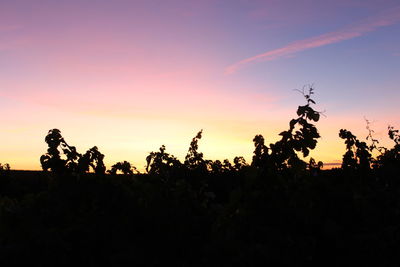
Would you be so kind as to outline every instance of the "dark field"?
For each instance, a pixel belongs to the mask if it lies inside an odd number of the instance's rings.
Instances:
[[[382,266],[394,266],[399,263],[400,235],[400,185],[398,176],[386,176],[385,172],[371,170],[366,173],[355,170],[337,169],[315,173],[305,172],[301,175],[285,174],[271,174],[246,165],[239,170],[216,173],[203,173],[199,171],[176,173],[120,175],[63,175],[45,172],[10,171],[1,173],[0,186],[0,260],[3,266],[26,264],[42,266],[59,265],[63,266],[80,263],[90,266],[104,264],[115,266],[139,264],[152,266],[168,264],[177,264],[183,266],[250,265],[263,264],[300,266],[313,264],[333,266],[352,264],[372,264]]]

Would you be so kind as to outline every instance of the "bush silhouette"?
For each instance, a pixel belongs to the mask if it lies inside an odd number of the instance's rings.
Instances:
[[[97,147],[95,146],[90,149],[83,155],[77,152],[75,146],[69,146],[68,144],[61,135],[61,131],[57,129],[53,129],[48,132],[45,141],[48,145],[47,153],[41,156],[40,160],[43,170],[50,170],[57,173],[75,173],[75,174],[88,172],[90,167],[93,169],[96,174],[104,174],[105,168],[103,161],[104,155],[100,153]],[[60,149],[65,157],[64,160],[61,156]]]
[[[109,173],[115,175],[119,169],[124,175],[133,175],[135,170],[137,173],[136,167],[132,166],[131,165],[129,162],[125,161],[121,162],[118,162],[111,167],[111,170],[107,171]]]
[[[308,92],[303,89],[301,92],[307,101],[306,105],[298,107],[297,112],[298,117],[290,121],[288,130],[284,131],[279,134],[282,138],[274,144],[270,144],[270,147],[265,146],[263,135],[257,135],[253,140],[255,147],[252,166],[265,168],[274,170],[275,171],[280,171],[288,168],[299,171],[306,169],[307,165],[304,161],[299,158],[296,151],[302,152],[303,156],[308,157],[310,150],[316,148],[317,140],[320,136],[315,125],[310,122],[318,122],[321,115],[310,106],[316,102],[311,97],[314,93],[314,89],[309,87]]]
[[[255,135],[253,157],[249,164],[240,156],[230,160],[208,160],[199,149],[199,142],[203,135],[202,129],[191,139],[187,154],[183,161],[168,153],[164,145],[146,157],[146,171],[140,174],[129,161],[116,162],[105,174],[104,157],[95,146],[82,155],[66,142],[58,129],[50,130],[45,139],[48,150],[40,159],[44,172],[21,172],[10,170],[8,165],[0,165],[0,265],[5,266],[38,265],[44,266],[99,265],[122,266],[134,265],[145,266],[173,265],[182,266],[323,266],[364,265],[399,266],[400,184],[400,132],[389,125],[388,135],[394,144],[393,148],[380,148],[369,127],[368,138],[372,145],[360,140],[349,131],[341,128],[338,136],[344,140],[346,149],[341,167],[323,171],[323,163],[310,157],[306,164],[305,159],[316,146],[319,134],[314,123],[319,121],[321,113],[314,110],[313,89],[300,90],[307,102],[297,108],[297,117],[290,120],[288,129],[280,133],[280,140],[268,145],[262,135]],[[372,149],[378,149],[378,156],[373,157]]]

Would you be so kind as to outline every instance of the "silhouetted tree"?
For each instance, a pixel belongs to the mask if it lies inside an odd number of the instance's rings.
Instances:
[[[77,152],[75,147],[68,144],[62,136],[60,130],[56,129],[53,129],[48,131],[45,141],[48,145],[47,153],[41,156],[40,160],[43,170],[47,171],[48,170],[59,173],[83,173],[88,171],[91,166],[96,174],[104,174],[105,168],[103,161],[104,155],[100,152],[96,146],[90,149],[83,155]],[[66,157],[66,159],[61,158],[60,149]]]
[[[343,155],[342,168],[345,169],[360,169],[365,170],[370,168],[372,157],[369,151],[369,148],[366,143],[358,140],[351,132],[344,129],[341,129],[339,133],[339,137],[346,140],[345,141],[347,152]]]
[[[395,129],[391,126],[388,126],[388,135],[390,139],[394,141],[394,147],[390,149],[385,148],[381,154],[377,158],[376,163],[376,167],[381,169],[386,167],[386,169],[390,171],[393,176],[396,172],[400,171],[400,137],[399,130]]]
[[[129,162],[125,161],[121,162],[118,162],[111,167],[111,168],[112,169],[107,172],[114,175],[116,174],[118,170],[122,172],[125,175],[133,175],[135,170],[137,173],[136,167],[132,166]]]
[[[182,165],[181,163],[176,157],[165,152],[165,148],[166,149],[164,145],[162,145],[159,150],[159,152],[151,152],[146,158],[147,165],[146,168],[147,173],[152,174],[157,174],[159,175],[168,173],[170,169],[177,168],[178,168]]]
[[[49,169],[54,172],[62,173],[67,171],[67,170],[76,166],[76,162],[73,161],[79,157],[75,153],[74,155],[75,149],[71,149],[65,141],[61,134],[60,130],[56,129],[50,130],[45,138],[45,142],[48,144],[48,148],[47,153],[41,156],[40,160],[43,170],[47,171]],[[59,146],[63,152],[67,154],[67,160],[62,159],[60,155]]]
[[[99,152],[98,147],[94,146],[85,153],[85,154],[81,155],[78,161],[78,165],[80,173],[89,171],[89,168],[92,167],[92,168],[96,174],[104,174],[106,169],[106,168],[103,161],[104,157],[104,155],[103,154]]]
[[[248,166],[245,159],[241,156],[237,157],[235,157],[233,161],[234,161],[234,166],[233,166],[236,171],[242,170],[244,167]]]
[[[208,169],[209,161],[203,159],[203,153],[199,152],[198,151],[198,141],[201,139],[203,130],[200,130],[197,134],[192,140],[189,147],[187,155],[185,157],[184,165],[189,169],[195,169],[205,171],[209,170]]]
[[[270,144],[269,148],[264,145],[264,139],[261,135],[257,135],[253,140],[255,144],[255,148],[252,165],[258,167],[263,166],[270,169],[279,170],[290,168],[298,170],[306,170],[307,164],[298,157],[296,151],[302,152],[304,158],[309,155],[309,151],[315,148],[317,143],[317,140],[320,136],[315,125],[310,122],[318,122],[320,118],[320,112],[314,110],[311,105],[316,103],[311,97],[314,92],[314,88],[310,87],[307,93],[304,88],[301,92],[307,101],[306,105],[298,107],[297,112],[298,118],[291,120],[289,124],[289,130],[284,131],[279,134],[282,138],[274,144]]]
[[[268,156],[269,158],[268,152],[268,148],[264,143],[264,137],[261,135],[256,135],[253,140],[255,148],[254,152],[252,153],[254,154],[252,160],[252,166],[258,168],[265,167],[268,163]]]
[[[229,172],[235,170],[231,163],[230,163],[228,159],[226,159],[222,162],[219,160],[211,161],[207,161],[211,169],[211,172],[216,173],[220,173]]]

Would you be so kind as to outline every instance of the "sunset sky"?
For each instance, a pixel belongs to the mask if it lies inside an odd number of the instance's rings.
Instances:
[[[304,104],[303,96],[294,90],[310,84],[315,86],[315,110],[324,111],[325,116],[316,124],[322,137],[311,156],[326,163],[339,163],[346,147],[338,136],[340,128],[346,128],[364,140],[367,134],[365,118],[371,121],[376,136],[383,145],[392,146],[387,134],[388,124],[400,129],[399,103],[400,97],[400,0],[313,0],[197,0],[96,0],[89,1],[63,0],[0,0],[0,163],[9,163],[12,169],[40,169],[39,157],[46,152],[47,146],[44,139],[49,129],[58,128],[68,143],[83,153],[95,144],[104,155],[107,167],[118,161],[127,160],[140,169],[144,168],[146,155],[165,144],[168,152],[183,160],[192,137],[202,128],[204,132],[199,148],[208,159],[232,159],[236,156],[244,156],[249,162],[254,148],[252,140],[256,134],[262,134],[268,144],[277,140],[280,132],[287,129],[290,119],[296,117],[297,106]]]

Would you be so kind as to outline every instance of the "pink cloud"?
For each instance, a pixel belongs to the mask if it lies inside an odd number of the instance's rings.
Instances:
[[[331,44],[340,42],[364,35],[365,34],[376,30],[381,27],[392,25],[400,21],[400,6],[399,6],[388,11],[383,12],[378,15],[369,18],[363,21],[343,29],[302,40],[296,41],[283,47],[266,52],[240,61],[229,66],[225,70],[225,74],[231,74],[248,64],[261,61],[269,61],[284,57],[292,56],[295,53],[303,51],[308,49],[315,48]]]

